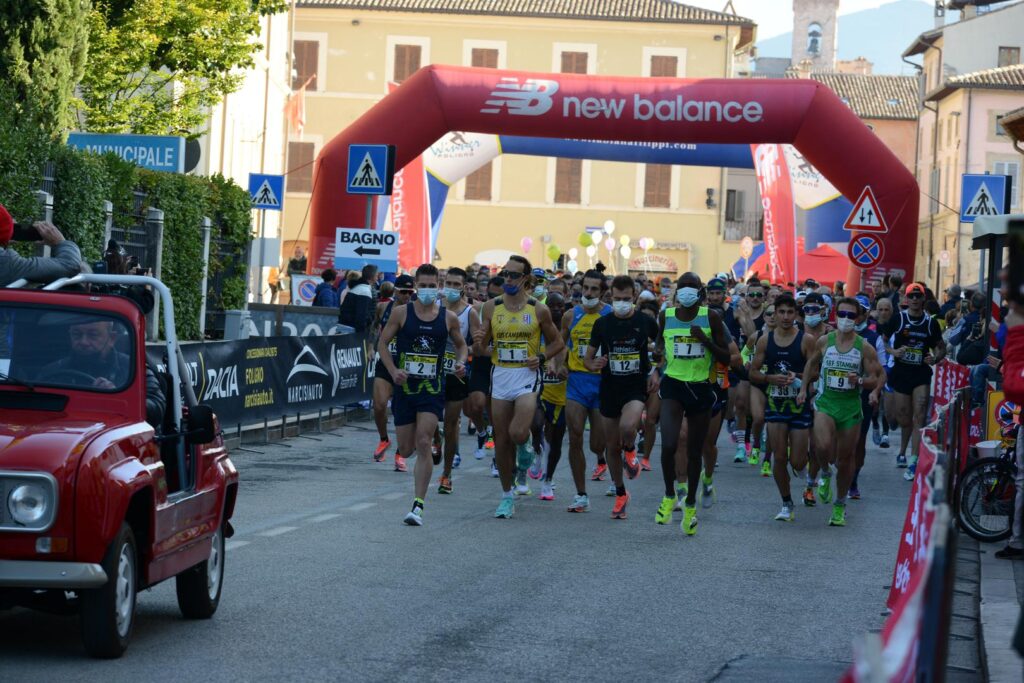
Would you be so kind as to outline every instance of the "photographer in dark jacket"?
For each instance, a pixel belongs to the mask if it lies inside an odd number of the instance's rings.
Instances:
[[[370,326],[375,310],[374,303],[376,299],[374,290],[377,274],[377,266],[367,265],[362,268],[361,277],[351,285],[340,306],[339,323],[353,327],[357,332],[363,332]]]
[[[49,222],[37,222],[32,225],[31,235],[18,237],[19,240],[32,241],[41,241],[52,248],[52,256],[24,258],[8,245],[15,239],[15,224],[7,210],[0,204],[0,287],[5,287],[14,282],[21,279],[39,283],[48,283],[61,278],[77,275],[81,267],[81,254],[77,245],[65,239],[59,230]]]
[[[155,299],[153,293],[145,285],[94,285],[91,289],[98,292],[123,296],[130,299],[136,303],[146,316],[153,310]],[[103,257],[106,267],[107,274],[116,275],[146,275],[145,269],[137,266],[129,270],[129,258],[126,252],[115,240],[110,239]]]

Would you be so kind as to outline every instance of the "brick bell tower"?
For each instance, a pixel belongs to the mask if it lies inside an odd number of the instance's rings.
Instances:
[[[791,64],[797,66],[806,60],[810,62],[810,72],[827,72],[834,71],[836,67],[838,21],[837,16],[840,0],[793,0],[794,23]]]

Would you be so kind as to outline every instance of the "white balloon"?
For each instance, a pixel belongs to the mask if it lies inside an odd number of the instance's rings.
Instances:
[[[571,260],[567,262],[567,267],[570,273],[574,275],[578,272],[578,265],[575,260]]]
[[[578,249],[574,247],[568,251],[568,255],[570,260],[574,260],[577,258],[578,254]]]
[[[607,220],[604,224],[604,230],[608,235],[612,235],[614,232],[616,227],[615,222],[611,220]]]
[[[602,240],[604,235],[603,235],[602,231],[596,231],[591,234],[591,238],[594,245],[599,244]]]
[[[592,245],[586,248],[586,252],[588,256],[588,257],[592,257],[596,254],[597,250],[596,246]]]
[[[624,245],[620,247],[620,254],[626,259],[630,258],[631,254],[631,249],[628,245]]]

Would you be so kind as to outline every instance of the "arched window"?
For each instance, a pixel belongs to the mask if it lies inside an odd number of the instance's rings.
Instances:
[[[820,54],[821,46],[822,28],[820,24],[816,22],[812,22],[808,27],[808,32],[807,53],[810,55],[816,55]]]

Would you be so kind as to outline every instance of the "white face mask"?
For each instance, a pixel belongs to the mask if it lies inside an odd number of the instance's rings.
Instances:
[[[597,306],[600,302],[600,298],[590,298],[585,296],[581,298],[582,305],[586,308],[592,308]]]
[[[853,330],[856,326],[855,321],[850,319],[844,318],[840,318],[836,320],[837,329],[842,332],[848,332]]]
[[[632,302],[626,301],[613,301],[612,304],[613,312],[618,315],[623,316],[630,314],[633,308]]]

